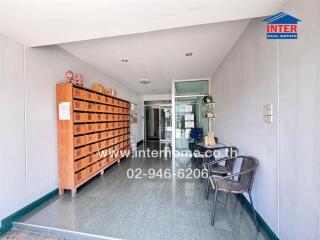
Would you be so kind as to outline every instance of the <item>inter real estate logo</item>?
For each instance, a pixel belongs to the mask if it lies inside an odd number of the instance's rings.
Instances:
[[[266,39],[297,39],[298,37],[298,22],[302,20],[300,20],[283,12],[281,12],[277,14],[267,18],[263,20],[263,21],[267,23],[267,27],[266,29],[267,33],[266,37],[268,38]]]

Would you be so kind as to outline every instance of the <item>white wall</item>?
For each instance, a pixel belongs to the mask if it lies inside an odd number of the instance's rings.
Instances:
[[[320,162],[317,156],[316,147],[319,141],[320,124],[318,120],[320,116],[317,105],[320,101],[320,86],[319,82],[320,70],[320,2],[315,0],[302,1],[292,0],[287,3],[282,10],[302,20],[299,24],[299,40],[265,40],[265,25],[261,19],[252,20],[236,44],[212,78],[212,92],[216,105],[216,117],[214,128],[217,136],[224,142],[238,146],[242,153],[256,156],[260,162],[254,185],[253,195],[257,210],[272,229],[282,240],[308,239],[313,240],[320,239],[319,232],[320,183],[318,177]],[[270,124],[263,123],[263,106],[267,103],[272,103],[274,107],[274,122]]]
[[[0,34],[0,117],[0,166],[0,220],[4,217],[9,215],[24,206],[26,201],[25,170],[26,170],[25,153],[25,138],[24,101],[23,60],[23,46],[7,39]]]
[[[0,219],[5,217],[58,187],[57,162],[56,116],[55,95],[55,87],[56,83],[64,81],[64,74],[68,69],[83,73],[87,86],[90,87],[93,82],[100,82],[117,90],[120,97],[141,105],[142,97],[98,71],[84,62],[56,46],[37,48],[25,48],[21,45],[1,36],[1,108],[2,116],[0,121],[1,125],[1,167],[0,183]],[[140,125],[134,124],[131,130],[138,140],[142,140]]]
[[[216,103],[216,119],[214,123],[214,130],[216,135],[220,141],[237,146],[241,150],[242,154],[247,154],[255,156],[259,159],[260,163],[257,173],[253,190],[253,196],[256,207],[261,215],[268,223],[273,230],[277,231],[278,222],[277,215],[278,198],[277,193],[278,174],[277,167],[278,163],[277,154],[278,150],[277,141],[277,135],[278,125],[276,120],[273,124],[264,124],[263,119],[262,111],[264,103],[273,103],[275,116],[274,119],[278,119],[277,112],[277,63],[276,42],[265,40],[265,27],[263,22],[259,19],[251,22],[214,76],[212,82],[212,87],[211,92]]]
[[[320,134],[320,114],[319,110],[320,96],[320,0],[308,0],[306,1],[292,0],[284,7],[284,11],[288,12],[302,20],[299,26],[299,40],[287,43],[282,41],[279,44],[280,104],[280,201],[280,235],[281,239],[301,239],[320,240],[320,182],[319,178],[320,166],[319,150]]]

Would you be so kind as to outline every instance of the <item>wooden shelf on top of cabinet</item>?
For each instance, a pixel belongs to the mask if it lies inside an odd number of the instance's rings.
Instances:
[[[56,86],[58,146],[58,155],[59,163],[58,167],[59,173],[59,192],[61,196],[66,189],[71,190],[72,196],[76,195],[77,188],[99,173],[103,174],[104,170],[116,162],[120,163],[120,159],[131,154],[130,139],[130,102],[113,96],[107,95],[88,89],[76,86],[70,83],[61,83]],[[59,120],[66,118],[59,117],[59,106],[69,102],[70,104],[70,120]],[[63,111],[61,107],[60,111]]]

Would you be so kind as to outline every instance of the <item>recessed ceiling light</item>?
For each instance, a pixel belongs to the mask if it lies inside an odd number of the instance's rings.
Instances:
[[[120,61],[127,63],[128,61],[128,59],[123,59]]]
[[[152,82],[148,79],[141,79],[138,81],[142,84],[149,84]]]
[[[184,55],[186,56],[192,56],[194,54],[190,52],[189,52]]]

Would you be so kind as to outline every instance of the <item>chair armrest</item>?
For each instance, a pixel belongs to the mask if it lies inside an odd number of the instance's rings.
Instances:
[[[241,158],[245,156],[239,155],[239,156],[231,157],[224,157],[220,159],[211,161],[210,164],[211,166],[217,163],[226,161],[231,160],[235,158]]]
[[[208,163],[208,169],[210,173],[211,171],[211,167],[215,164],[220,163],[218,162],[223,162],[237,158],[238,157],[226,157],[216,160],[214,160]]]

